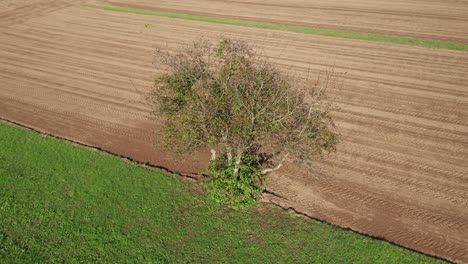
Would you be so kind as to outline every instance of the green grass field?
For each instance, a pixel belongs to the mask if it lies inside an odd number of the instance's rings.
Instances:
[[[259,209],[239,212],[218,209],[208,202],[203,194],[195,191],[195,187],[182,183],[177,176],[168,177],[155,170],[132,164],[111,155],[72,145],[63,141],[42,136],[34,132],[14,127],[0,122],[0,221],[0,263],[88,262],[111,263],[171,263],[178,262],[217,263],[222,262],[243,263],[431,263],[437,260],[376,240],[315,221],[295,217],[275,207],[265,206]]]
[[[468,51],[468,45],[442,42],[409,38],[393,36],[368,34],[352,32],[345,32],[332,30],[328,30],[308,27],[284,25],[267,23],[263,23],[248,21],[234,20],[204,16],[198,16],[186,14],[161,12],[155,11],[137,9],[92,5],[84,5],[87,7],[95,8],[109,11],[129,13],[144,15],[164,17],[212,23],[230,25],[258,28],[273,30],[277,30],[317,35],[353,39],[370,41],[383,42],[398,44],[417,46],[431,48]]]

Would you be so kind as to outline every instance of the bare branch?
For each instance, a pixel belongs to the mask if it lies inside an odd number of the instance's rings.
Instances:
[[[277,166],[273,168],[267,168],[262,171],[262,174],[266,174],[277,170],[281,168],[284,162],[289,155],[289,153],[287,153],[281,160]]]

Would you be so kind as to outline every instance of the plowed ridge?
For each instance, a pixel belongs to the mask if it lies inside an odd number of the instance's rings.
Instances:
[[[168,1],[138,0],[131,1],[117,0],[103,0],[99,2],[107,5],[163,11],[234,19],[318,28],[372,34],[408,37],[420,39],[468,44],[468,31],[466,27],[468,20],[468,6],[466,2],[437,0],[432,1],[418,0],[399,0],[395,1],[375,0],[371,1],[359,0],[350,1],[344,0],[315,1],[307,0],[276,0],[272,1],[250,0],[196,0]]]
[[[201,36],[216,40],[220,35],[244,39],[253,43],[283,69],[316,73],[335,67],[336,72],[347,72],[344,89],[330,89],[330,97],[338,107],[334,114],[343,139],[337,154],[311,168],[288,164],[285,169],[272,177],[271,190],[287,199],[268,198],[332,223],[384,238],[399,244],[458,262],[468,263],[468,88],[468,53],[299,34],[110,12],[77,6],[50,11],[46,14],[18,21],[0,29],[0,118],[11,120],[52,134],[102,148],[115,153],[183,172],[194,172],[203,168],[208,153],[194,156],[183,162],[175,161],[162,152],[159,142],[158,122],[149,116],[150,107],[142,99],[151,86],[155,71],[151,54],[157,46],[173,50]]]

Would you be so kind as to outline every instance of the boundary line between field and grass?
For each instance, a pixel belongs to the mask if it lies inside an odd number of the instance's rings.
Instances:
[[[82,6],[109,11],[143,15],[164,17],[171,18],[195,21],[212,23],[257,28],[273,30],[285,31],[308,34],[343,38],[360,40],[364,40],[376,42],[382,42],[399,44],[431,48],[464,51],[468,51],[468,45],[417,39],[394,36],[367,34],[363,33],[339,31],[300,26],[287,25],[267,23],[220,18],[205,16],[201,16],[179,13],[174,13],[137,9],[116,7],[96,5],[84,5]]]

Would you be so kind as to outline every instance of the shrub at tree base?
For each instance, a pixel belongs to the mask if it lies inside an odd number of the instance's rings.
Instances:
[[[250,157],[244,157],[238,167],[238,173],[233,173],[236,168],[233,163],[228,161],[226,156],[222,155],[215,160],[210,162],[207,174],[211,177],[207,184],[208,192],[208,197],[220,205],[228,205],[230,208],[237,209],[252,207],[258,204],[258,199],[264,190],[264,178],[262,174],[262,168],[258,162]]]
[[[164,141],[166,146],[180,155],[189,155],[196,149],[207,147],[211,150],[211,163],[208,171],[210,196],[235,208],[245,207],[256,203],[262,190],[265,175],[280,168],[287,158],[294,161],[311,160],[336,150],[337,138],[330,112],[330,105],[326,100],[326,89],[331,84],[329,76],[322,80],[316,81],[293,79],[277,70],[271,62],[256,55],[246,42],[224,39],[214,46],[210,45],[208,41],[202,40],[195,42],[180,53],[173,54],[158,50],[158,57],[169,70],[157,79],[151,97],[155,109],[154,114],[164,117]]]

